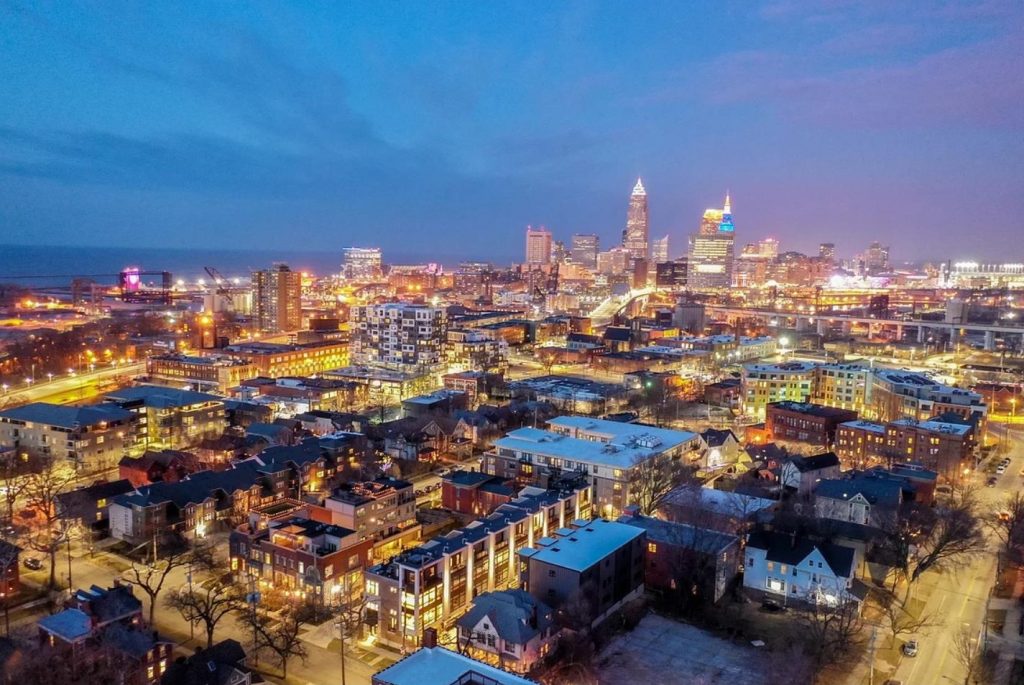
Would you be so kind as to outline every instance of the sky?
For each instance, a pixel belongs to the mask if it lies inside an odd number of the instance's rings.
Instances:
[[[673,256],[681,254],[705,207],[718,207],[730,191],[738,244],[775,236],[783,248],[815,253],[819,242],[835,242],[841,256],[851,256],[875,239],[891,245],[893,259],[1024,260],[1024,3],[1019,0],[758,0],[503,2],[93,3],[0,1],[0,240],[1,244],[223,248],[338,251],[346,245],[380,245],[388,258],[521,260],[526,224],[545,225],[567,243],[573,232],[598,233],[605,248],[620,240],[630,191],[639,175],[648,190],[652,239],[668,233]]]

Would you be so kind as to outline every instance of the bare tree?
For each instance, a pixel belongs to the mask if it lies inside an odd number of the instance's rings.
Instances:
[[[165,606],[177,610],[185,620],[192,624],[202,624],[207,636],[207,650],[212,646],[216,626],[226,615],[244,607],[243,597],[240,590],[232,586],[225,586],[219,583],[212,583],[203,587],[183,588],[171,592],[164,600]]]
[[[1005,499],[1001,510],[984,517],[985,525],[997,535],[1009,551],[1024,544],[1024,495],[1017,490]]]
[[[984,650],[980,640],[980,635],[972,631],[969,626],[965,625],[953,635],[951,652],[956,661],[964,667],[965,673],[965,685],[983,682],[986,675],[985,671]]]
[[[50,573],[48,585],[51,589],[57,588],[56,573],[56,557],[61,546],[67,540],[68,530],[61,523],[57,508],[57,500],[60,495],[68,490],[75,479],[74,471],[68,465],[62,464],[58,465],[51,462],[44,465],[41,471],[31,474],[24,491],[28,506],[34,511],[40,524],[28,537],[30,548],[47,554],[50,559]]]
[[[189,566],[194,569],[209,569],[215,567],[212,547],[204,543],[189,544],[181,538],[172,538],[166,542],[157,559],[144,562],[133,560],[131,566],[125,573],[124,581],[140,588],[149,598],[148,624],[153,625],[156,603],[167,579],[175,569]]]
[[[876,596],[880,610],[882,622],[892,637],[890,647],[895,647],[899,635],[910,635],[942,624],[942,620],[938,615],[922,611],[921,613],[914,615],[895,594],[885,591],[880,591]]]
[[[795,683],[802,683],[813,684],[817,677],[817,668],[814,660],[799,644],[790,644],[787,648],[770,652],[765,660],[762,685],[791,685]]]
[[[26,492],[30,485],[33,475],[41,470],[46,465],[44,461],[31,453],[16,450],[7,457],[0,460],[0,479],[4,484],[3,497],[6,510],[6,517],[9,521],[13,521],[15,504]]]
[[[811,605],[798,613],[798,621],[807,644],[814,646],[813,653],[818,665],[833,661],[836,657],[848,653],[863,642],[864,621],[860,611],[860,607],[855,601],[842,601],[842,590],[838,590],[836,594],[840,597],[839,604],[832,605],[821,601]]]
[[[277,660],[282,671],[283,678],[287,679],[287,667],[290,660],[298,656],[304,662],[308,655],[300,636],[304,624],[294,608],[288,608],[283,612],[280,620],[275,622],[266,615],[250,611],[242,611],[238,613],[240,622],[255,635],[255,651],[269,651]]]
[[[684,464],[681,459],[662,454],[655,454],[650,456],[638,455],[633,461],[627,475],[628,499],[629,503],[637,505],[643,514],[648,515],[654,514],[673,490],[679,486],[688,482],[692,477],[694,470]]]
[[[976,507],[972,494],[964,492],[947,506],[935,509],[933,518],[913,540],[910,546],[906,565],[908,570],[907,577],[910,584],[916,582],[924,572],[930,569],[942,570],[955,567],[967,561],[975,554],[983,550],[985,543],[980,520],[976,513]]]

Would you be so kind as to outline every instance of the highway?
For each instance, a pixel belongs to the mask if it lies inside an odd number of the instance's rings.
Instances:
[[[16,388],[10,387],[0,395],[0,407],[15,406],[32,402],[50,402],[64,404],[80,402],[99,395],[101,384],[113,384],[125,379],[130,379],[145,372],[145,362],[136,362],[112,367],[107,367],[66,376],[54,376],[51,380],[45,376],[37,378],[34,383],[26,383]]]

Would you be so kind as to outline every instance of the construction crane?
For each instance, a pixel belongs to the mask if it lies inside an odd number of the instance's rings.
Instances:
[[[224,278],[216,268],[209,266],[204,266],[203,268],[213,281],[215,285],[214,292],[217,295],[228,295],[229,293],[225,284],[229,282]]]

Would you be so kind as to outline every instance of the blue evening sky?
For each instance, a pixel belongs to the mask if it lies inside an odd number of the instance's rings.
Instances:
[[[38,3],[0,0],[0,243],[338,250],[348,244],[378,244],[394,257],[519,259],[526,224],[545,224],[566,241],[572,232],[597,232],[606,246],[619,238],[629,193],[638,174],[649,190],[653,237],[670,233],[673,254],[681,253],[704,208],[718,205],[730,189],[739,244],[773,235],[788,249],[815,251],[818,242],[833,241],[846,256],[875,240],[892,243],[893,259],[1021,258],[1024,223],[1024,4],[1018,0],[855,0],[526,2]]]

